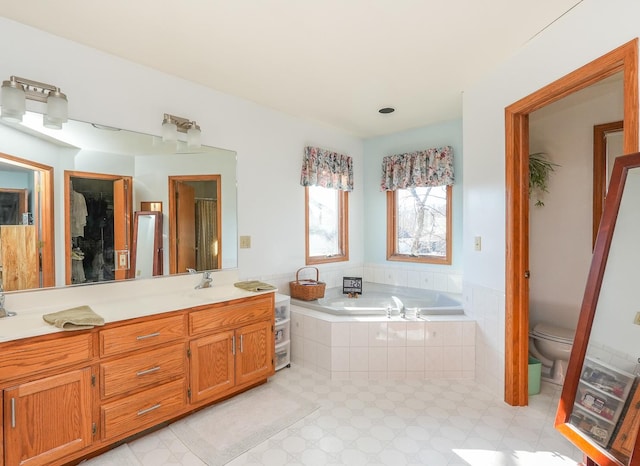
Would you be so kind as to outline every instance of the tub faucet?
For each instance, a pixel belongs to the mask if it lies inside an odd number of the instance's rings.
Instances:
[[[210,271],[204,271],[201,280],[195,287],[195,289],[199,289],[212,287],[211,286],[213,281],[212,272]]]
[[[397,297],[395,296],[391,296],[392,300],[394,301],[402,319],[406,318],[406,312],[405,307],[401,300]]]

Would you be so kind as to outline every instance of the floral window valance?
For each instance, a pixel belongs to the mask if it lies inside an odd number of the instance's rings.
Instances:
[[[387,191],[417,187],[452,185],[454,181],[453,158],[453,149],[449,146],[441,148],[435,148],[408,153],[384,157],[382,164],[382,170],[381,191]]]
[[[317,186],[345,191],[353,191],[353,178],[352,157],[319,148],[307,146],[305,148],[302,166],[300,184],[303,186]]]

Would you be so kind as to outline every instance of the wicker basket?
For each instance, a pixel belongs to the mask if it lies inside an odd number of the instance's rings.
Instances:
[[[296,273],[296,280],[290,282],[290,294],[292,298],[309,301],[324,297],[324,295],[326,284],[319,281],[319,272],[317,268],[313,267],[302,267]],[[316,270],[316,280],[307,279],[299,280],[299,272],[306,268],[312,268]]]

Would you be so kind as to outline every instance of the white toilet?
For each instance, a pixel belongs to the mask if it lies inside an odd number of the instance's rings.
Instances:
[[[529,334],[529,353],[542,363],[542,379],[559,385],[563,384],[574,338],[575,330],[559,327],[546,323],[538,323]]]

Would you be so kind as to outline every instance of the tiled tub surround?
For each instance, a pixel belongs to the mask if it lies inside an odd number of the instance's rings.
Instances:
[[[475,379],[475,321],[464,315],[442,316],[425,316],[421,319],[409,320],[394,316],[390,319],[383,317],[355,317],[337,316],[291,304],[291,357],[293,362],[334,379],[357,379],[462,378]]]

